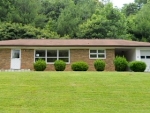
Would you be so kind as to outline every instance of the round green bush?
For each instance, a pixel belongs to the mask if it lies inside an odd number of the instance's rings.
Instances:
[[[60,60],[56,60],[54,63],[55,70],[58,71],[64,71],[66,67],[66,63],[64,61]]]
[[[94,66],[97,72],[98,71],[104,71],[105,67],[105,62],[102,60],[95,60],[94,65]]]
[[[71,66],[72,70],[75,71],[87,71],[89,67],[87,63],[82,61],[78,61],[80,62],[74,62]]]
[[[34,67],[35,71],[44,71],[45,70],[47,65],[45,61],[41,59],[39,59],[34,63]]]
[[[125,57],[117,56],[116,56],[114,60],[115,70],[118,71],[126,71],[128,64],[128,63]]]
[[[129,67],[132,71],[137,72],[144,72],[146,68],[146,63],[142,61],[133,61],[129,63]]]

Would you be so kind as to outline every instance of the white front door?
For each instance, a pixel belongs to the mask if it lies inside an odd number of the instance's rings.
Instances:
[[[141,61],[145,62],[147,66],[146,67],[145,71],[150,71],[150,50],[141,50],[140,54],[141,52]]]
[[[11,52],[11,69],[20,69],[21,65],[21,50],[17,49],[13,49]]]

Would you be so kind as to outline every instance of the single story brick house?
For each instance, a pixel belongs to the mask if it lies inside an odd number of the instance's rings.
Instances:
[[[128,61],[132,61],[137,60],[146,62],[147,66],[146,71],[150,71],[150,43],[146,42],[141,42],[125,40],[117,39],[19,39],[15,40],[12,40],[0,41],[0,69],[29,69],[34,70],[33,65],[33,64],[37,59],[41,58],[45,60],[47,64],[47,69],[45,69],[51,71],[55,70],[53,65],[55,60],[61,59],[67,63],[66,70],[69,71],[71,70],[71,65],[73,62],[80,61],[84,61],[88,63],[89,65],[89,71],[93,71],[95,70],[93,64],[96,59],[101,59],[105,61],[106,62],[106,66],[105,70],[108,71],[113,71],[115,70],[113,62],[115,56],[119,55],[124,56],[126,57]]]

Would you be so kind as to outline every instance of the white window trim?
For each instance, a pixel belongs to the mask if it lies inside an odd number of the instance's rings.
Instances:
[[[106,59],[106,54],[106,50],[104,49],[89,49],[89,59]],[[91,58],[90,56],[91,54],[95,55],[96,54],[97,56],[96,58]],[[90,54],[90,50],[96,50],[97,52],[97,53],[91,53]],[[98,58],[98,56],[99,54],[100,56],[100,54],[105,56],[104,58]],[[98,53],[98,51],[99,50],[104,50],[104,53]]]
[[[47,58],[57,58],[57,60],[60,58],[68,58],[68,62],[66,62],[66,64],[70,64],[70,50],[68,50],[69,53],[68,52],[68,57],[59,57],[59,51],[62,49],[53,49],[57,51],[57,57],[47,57],[47,51],[50,49],[44,49],[46,50],[42,49],[35,49],[34,52],[34,61],[35,63],[35,58],[45,58],[46,63],[49,64],[54,64],[54,62],[47,62]],[[45,57],[35,57],[36,51],[37,50],[44,50],[45,52]],[[67,50],[68,49],[65,49],[63,50]]]

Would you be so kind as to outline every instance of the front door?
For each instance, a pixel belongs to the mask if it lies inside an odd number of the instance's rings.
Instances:
[[[21,65],[21,50],[17,49],[13,49],[11,52],[11,69],[20,69]]]

